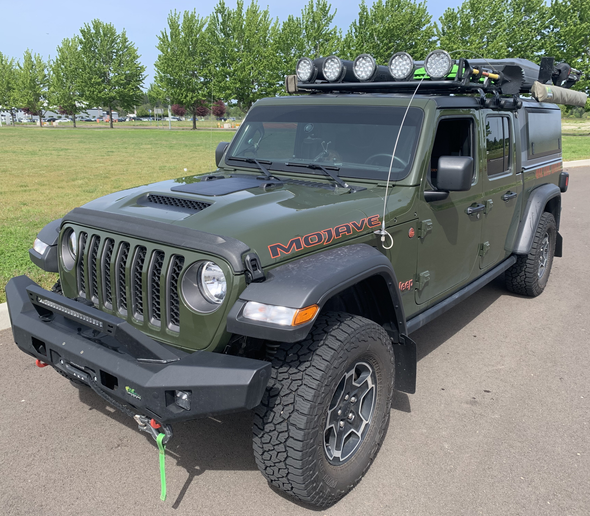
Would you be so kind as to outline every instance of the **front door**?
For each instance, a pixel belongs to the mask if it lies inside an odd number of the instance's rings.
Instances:
[[[419,239],[418,264],[415,287],[417,304],[423,304],[442,294],[455,288],[468,280],[474,271],[478,269],[482,222],[481,204],[482,198],[482,182],[478,164],[475,113],[461,116],[444,117],[439,120],[437,131],[431,154],[431,170],[424,190],[436,189],[436,178],[438,167],[438,159],[442,156],[471,156],[474,160],[474,170],[472,186],[470,191],[450,192],[446,199],[429,202],[423,201],[424,208],[419,215],[418,235]]]

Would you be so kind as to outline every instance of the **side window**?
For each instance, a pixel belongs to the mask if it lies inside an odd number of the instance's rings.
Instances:
[[[475,158],[473,151],[473,122],[471,118],[464,118],[456,119],[448,118],[440,120],[438,126],[434,144],[431,156],[431,165],[430,182],[435,188],[436,186],[439,158],[443,156],[469,156]],[[474,178],[475,176],[475,166],[474,168]]]
[[[504,173],[510,169],[510,141],[511,143],[509,118],[505,116],[488,116],[486,119],[486,140],[487,162],[487,170],[488,176],[492,176]]]

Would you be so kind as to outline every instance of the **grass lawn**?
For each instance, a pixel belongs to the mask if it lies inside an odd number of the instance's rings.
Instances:
[[[5,301],[5,285],[12,276],[26,274],[46,288],[52,287],[57,275],[43,272],[31,263],[28,252],[38,231],[50,221],[59,218],[72,209],[105,194],[142,184],[215,170],[214,151],[219,141],[228,141],[233,137],[234,131],[178,131],[127,129],[120,126],[115,129],[76,130],[67,128],[0,127],[0,274],[0,303]]]
[[[57,275],[43,272],[30,262],[28,252],[38,231],[47,223],[62,216],[72,209],[102,195],[134,186],[187,175],[204,173],[215,169],[214,151],[219,141],[230,141],[234,131],[206,130],[179,130],[149,129],[149,122],[143,122],[146,129],[125,127],[122,123],[113,130],[106,129],[106,124],[99,126],[88,123],[87,129],[22,127],[0,127],[0,286],[0,303],[5,301],[4,287],[11,277],[26,274],[46,288],[52,287]],[[571,128],[564,123],[563,150],[564,161],[590,158],[590,124],[579,123]]]

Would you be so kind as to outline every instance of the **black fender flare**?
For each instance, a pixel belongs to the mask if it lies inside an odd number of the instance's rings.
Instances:
[[[268,271],[266,282],[252,283],[242,292],[227,316],[227,331],[234,334],[266,340],[294,343],[304,339],[312,328],[315,320],[296,327],[278,325],[245,319],[242,315],[244,307],[248,301],[255,301],[264,304],[294,308],[303,308],[316,304],[322,308],[329,299],[348,288],[370,277],[379,276],[384,280],[391,298],[393,310],[390,323],[384,326],[394,340],[396,355],[396,389],[406,392],[415,392],[416,346],[407,336],[406,321],[396,276],[389,259],[376,249],[366,244],[354,244],[324,251],[295,260]]]
[[[42,255],[33,248],[29,249],[29,255],[32,262],[41,269],[48,272],[57,273],[58,271],[58,258],[57,245],[62,219],[60,218],[48,223],[38,234],[36,237],[48,246]]]
[[[535,233],[541,217],[548,203],[553,199],[557,199],[557,206],[554,214],[557,225],[557,229],[559,229],[559,218],[561,206],[561,190],[556,184],[545,184],[532,190],[530,195],[522,218],[519,224],[515,241],[512,251],[516,254],[525,255],[529,253],[531,249]]]

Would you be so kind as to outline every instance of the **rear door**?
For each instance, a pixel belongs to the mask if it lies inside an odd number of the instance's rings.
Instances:
[[[485,171],[482,175],[483,189],[483,202],[485,206],[483,217],[482,240],[480,246],[480,269],[486,269],[500,262],[510,254],[510,234],[510,230],[522,190],[522,179],[520,171],[516,170],[515,129],[513,114],[509,113],[490,112],[486,114],[482,127],[485,132],[484,137],[486,149]]]

